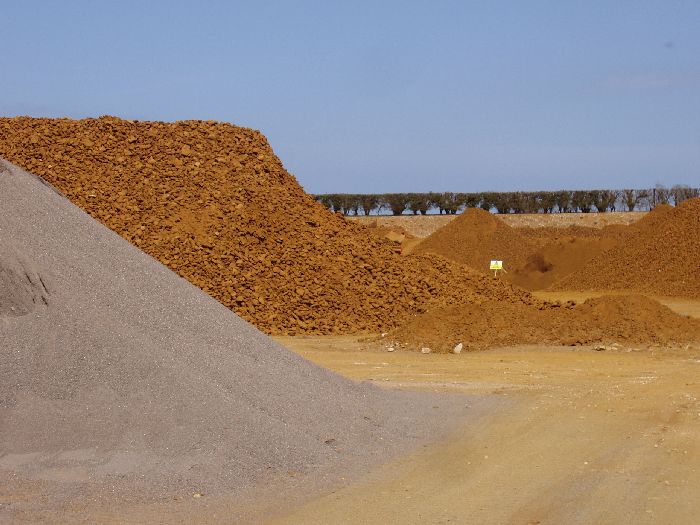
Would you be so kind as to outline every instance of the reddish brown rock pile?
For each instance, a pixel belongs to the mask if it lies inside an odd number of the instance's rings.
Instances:
[[[470,208],[424,240],[415,248],[414,253],[435,253],[483,272],[488,272],[490,260],[502,260],[507,271],[521,267],[526,263],[527,255],[534,251],[534,245],[503,221],[486,211],[478,208]]]
[[[700,320],[680,316],[652,299],[638,295],[626,296],[607,296],[589,300],[577,306],[567,305],[538,309],[521,305],[487,301],[481,304],[464,304],[435,309],[409,320],[405,325],[389,334],[387,341],[402,343],[413,349],[427,347],[436,352],[450,352],[456,344],[461,342],[466,350],[523,344],[584,345],[619,343],[623,345],[645,344],[649,343],[671,345],[700,341]]]
[[[601,229],[576,226],[561,228],[544,227],[540,228],[516,228],[517,232],[532,242],[538,248],[534,252],[528,255],[525,265],[508,274],[511,282],[528,290],[536,290],[545,289],[558,280],[579,269],[590,260],[616,245],[627,232],[627,226],[611,225]]]
[[[386,330],[427,308],[457,301],[469,302],[486,296],[511,302],[537,303],[528,294],[436,257],[400,257],[394,243],[362,234],[363,228],[327,211],[306,194],[277,158],[262,133],[228,124],[198,121],[170,123],[128,121],[110,117],[82,120],[18,118],[0,118],[0,156],[46,179],[88,213],[268,333],[339,333]]]
[[[557,282],[553,288],[577,290],[629,290],[658,295],[700,298],[700,212],[700,199],[691,199],[674,208],[669,206],[659,206],[637,223],[627,227],[628,231],[614,247],[591,260],[582,268]]]

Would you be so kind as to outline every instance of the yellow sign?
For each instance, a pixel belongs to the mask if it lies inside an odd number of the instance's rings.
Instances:
[[[499,260],[492,260],[490,263],[490,270],[502,270],[503,268],[503,261]]]

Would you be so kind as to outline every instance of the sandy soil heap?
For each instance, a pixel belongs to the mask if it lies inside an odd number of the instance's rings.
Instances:
[[[552,284],[584,266],[589,261],[615,246],[626,236],[627,226],[612,225],[601,228],[592,228],[577,226],[562,228],[547,227],[537,228],[526,227],[515,229],[517,233],[526,238],[536,247],[533,252],[527,254],[525,264],[508,275],[511,282],[529,290],[539,290],[548,288]]]
[[[464,213],[435,232],[415,247],[412,253],[435,253],[483,272],[488,272],[489,262],[494,259],[502,260],[508,273],[504,275],[505,279],[521,287],[531,290],[543,289],[582,266],[589,260],[618,243],[618,236],[613,234],[615,227],[607,227],[602,229],[573,226],[565,228],[512,228],[501,217],[479,209],[468,209]]]
[[[457,219],[432,235],[417,249],[445,254],[450,253],[470,264],[476,261],[482,265],[490,253],[510,254],[517,262],[506,277],[513,282],[528,289],[542,289],[552,284],[559,289],[627,290],[665,295],[698,297],[700,293],[700,263],[694,254],[700,253],[700,198],[677,207],[661,206],[630,226],[612,225],[599,229],[577,227],[561,228],[513,228],[497,225],[498,218],[475,210],[471,218]],[[543,306],[538,309],[521,304],[486,301],[440,307],[411,319],[392,334],[391,338],[415,348],[426,346],[438,351],[448,351],[460,341],[469,349],[518,344],[675,344],[700,340],[700,322],[677,315],[655,301],[640,296],[592,298],[581,305]]]
[[[613,248],[590,260],[585,266],[554,284],[553,289],[588,290],[629,290],[665,296],[700,298],[700,203],[700,199],[691,199],[675,207],[659,206],[637,223],[627,227],[619,243]]]
[[[47,180],[88,213],[263,330],[272,333],[348,333],[363,330],[385,330],[431,305],[471,300],[485,294],[511,301],[533,302],[533,298],[502,283],[496,283],[436,257],[399,257],[395,243],[366,235],[362,227],[329,212],[311,198],[287,172],[260,132],[221,123],[196,121],[172,123],[135,122],[105,117],[85,120],[16,118],[0,118],[0,155]]]
[[[387,335],[389,341],[396,341],[416,349],[428,347],[435,351],[450,352],[456,344],[461,342],[466,350],[523,344],[584,345],[617,343],[622,345],[651,344],[674,345],[700,341],[700,320],[681,316],[655,301],[640,295],[595,298],[575,306],[569,304],[558,307],[548,307],[539,310],[521,305],[501,303],[490,301],[479,304],[466,304],[436,309],[412,319],[404,326]]]
[[[502,260],[507,271],[522,267],[525,263],[528,255],[534,251],[534,246],[512,228],[487,211],[477,208],[469,208],[456,218],[435,232],[415,247],[414,253],[432,253],[437,254],[485,273],[489,272],[489,262],[494,259]]]
[[[442,398],[437,411],[435,398],[387,392],[343,379],[290,353],[201,291],[95,221],[31,175],[15,169],[0,174],[0,251],[17,255],[0,259],[3,292],[0,330],[0,494],[12,496],[0,505],[0,519],[35,520],[39,511],[49,523],[75,521],[52,513],[61,508],[76,512],[118,500],[136,502],[166,499],[172,504],[174,494],[192,500],[193,493],[238,495],[259,483],[290,479],[288,473],[326,487],[356,468],[377,461],[439,433],[442,423],[459,420],[465,405]],[[7,304],[34,310],[23,315],[8,312]],[[236,506],[229,506],[227,517],[235,522]]]

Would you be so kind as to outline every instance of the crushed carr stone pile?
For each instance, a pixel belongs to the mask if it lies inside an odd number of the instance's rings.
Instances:
[[[529,240],[537,247],[534,252],[527,255],[526,263],[508,274],[508,278],[515,284],[529,290],[537,290],[546,289],[556,281],[581,268],[590,260],[616,245],[625,236],[628,226],[610,225],[602,228],[590,228],[579,226],[571,226],[564,228],[543,227],[539,228],[515,228],[518,233]]]
[[[436,352],[450,352],[456,344],[462,342],[465,350],[524,344],[579,345],[607,344],[636,345],[658,344],[663,345],[673,345],[700,342],[700,320],[681,316],[655,301],[640,295],[626,296],[608,296],[592,299],[575,306],[569,304],[558,307],[548,307],[539,310],[518,305],[489,301],[479,305],[467,304],[433,310],[413,319],[387,336],[390,345],[397,342],[412,349],[427,347]]]
[[[505,269],[509,271],[521,267],[526,263],[527,255],[534,251],[534,245],[515,230],[489,212],[478,208],[470,208],[421,242],[414,250],[415,254],[429,253],[437,254],[459,263],[467,265],[482,272],[489,272],[489,264],[491,260],[502,260]]]
[[[386,330],[429,306],[478,298],[482,293],[516,302],[537,302],[526,293],[477,275],[446,261],[430,257],[400,257],[396,243],[367,235],[363,227],[330,212],[311,198],[285,169],[260,132],[221,123],[196,121],[171,123],[127,121],[111,117],[80,120],[20,118],[0,118],[0,156],[46,179],[86,212],[263,330],[275,334],[323,334]]]
[[[369,385],[353,383],[306,361],[275,343],[235,314],[85,214],[33,176],[14,168],[0,175],[0,271],[2,286],[0,325],[0,494],[12,495],[0,505],[0,522],[103,522],[105,508],[120,512],[126,505],[164,501],[165,522],[191,522],[183,516],[194,494],[204,494],[203,499],[229,494],[233,497],[217,520],[237,521],[238,495],[263,483],[327,488],[345,476],[446,432],[466,414],[463,399],[384,391]],[[213,522],[201,517],[208,505],[195,508],[199,521]]]
[[[700,298],[700,211],[700,199],[695,198],[684,202],[677,207],[659,206],[637,223],[626,227],[626,233],[615,246],[591,260],[583,267],[555,283],[552,289],[567,290],[625,290],[665,296]]]

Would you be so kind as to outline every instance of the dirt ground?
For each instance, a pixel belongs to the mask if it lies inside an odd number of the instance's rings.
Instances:
[[[281,338],[281,342],[306,358],[355,380],[369,380],[386,388],[419,389],[499,396],[510,401],[476,425],[464,427],[448,440],[427,447],[375,470],[360,482],[317,499],[276,520],[275,524],[376,523],[503,523],[523,524],[568,523],[695,523],[700,507],[697,494],[700,472],[700,346],[676,350],[657,348],[598,351],[588,348],[517,347],[456,355],[439,355],[371,350],[353,337]],[[700,302],[664,300],[681,313],[700,317]]]

